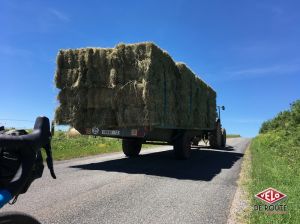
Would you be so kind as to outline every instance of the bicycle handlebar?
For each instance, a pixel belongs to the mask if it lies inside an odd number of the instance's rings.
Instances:
[[[47,155],[46,161],[52,177],[56,179],[53,167],[52,153],[51,148],[51,142],[50,123],[48,117],[37,117],[32,134],[18,136],[0,135],[0,147],[4,147],[9,149],[12,151],[17,151],[19,155],[21,162],[22,172],[20,177],[16,180],[11,181],[5,189],[6,190],[0,190],[0,200],[2,196],[2,200],[3,202],[7,203],[7,199],[22,193],[21,191],[25,188],[25,192],[30,184],[34,179],[42,176],[43,169],[42,160],[41,154],[39,150],[44,147]],[[32,169],[36,162],[41,162],[41,168],[37,171]],[[6,192],[10,193],[10,197]],[[1,207],[1,200],[0,201],[0,209]]]
[[[0,147],[11,147],[18,148],[29,147],[32,149],[38,150],[46,144],[50,142],[51,135],[50,130],[50,126],[49,119],[46,117],[38,117],[36,120],[33,131],[32,133],[25,135],[18,136],[4,135],[0,135]]]

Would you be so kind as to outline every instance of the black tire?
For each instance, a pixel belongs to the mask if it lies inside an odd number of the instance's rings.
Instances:
[[[219,122],[217,122],[216,125],[216,129],[212,132],[210,133],[209,138],[209,142],[211,147],[215,149],[218,149],[222,148],[222,135],[221,126]]]
[[[140,140],[136,139],[123,139],[122,142],[122,147],[124,154],[128,157],[137,157],[139,154],[141,150],[142,146],[142,142]]]
[[[40,222],[33,217],[24,213],[18,212],[1,212],[0,215],[0,223],[11,224],[41,224]]]
[[[184,134],[183,134],[177,138],[174,143],[174,149],[175,157],[182,160],[184,159],[188,159],[190,157],[191,153],[191,139],[188,135]]]
[[[199,142],[199,138],[198,137],[194,137],[192,140],[192,145],[197,146],[198,146]]]
[[[222,134],[222,136],[221,147],[224,148],[226,147],[226,129],[222,128],[221,132]]]

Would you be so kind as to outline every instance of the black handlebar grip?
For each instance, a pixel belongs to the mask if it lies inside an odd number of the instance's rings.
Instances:
[[[28,178],[29,178],[32,171],[33,166],[35,162],[36,156],[36,152],[33,150],[29,148],[27,149],[29,150],[20,150],[21,165],[22,171],[21,176],[16,180],[11,182],[7,188],[12,195],[18,195],[27,182]]]
[[[45,149],[47,156],[46,160],[48,168],[49,168],[50,172],[51,175],[53,179],[56,179],[56,176],[54,171],[53,162],[51,147],[50,141],[49,144],[45,145]]]

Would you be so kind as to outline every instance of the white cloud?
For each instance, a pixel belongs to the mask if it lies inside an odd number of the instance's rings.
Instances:
[[[278,15],[280,16],[284,14],[284,10],[280,7],[276,6],[270,6],[270,9],[273,14]]]
[[[251,123],[255,123],[255,124],[259,123],[259,124],[263,122],[264,121],[260,119],[250,118],[235,118],[237,119],[233,118],[235,119],[226,119],[226,122],[235,123],[247,124]]]
[[[49,12],[58,19],[64,22],[69,22],[70,20],[69,16],[62,12],[56,9],[51,8],[50,10],[49,8]]]
[[[281,15],[285,14],[285,9],[284,5],[276,4],[273,3],[271,4],[260,2],[257,4],[256,4],[258,8],[259,8],[265,11],[266,12],[270,12],[275,15],[278,16],[283,16]]]
[[[28,50],[15,47],[8,45],[0,45],[0,54],[7,56],[22,56],[24,57],[29,56],[33,53],[32,52]]]
[[[290,76],[300,76],[300,61],[298,60],[299,61],[295,61],[292,63],[272,65],[263,67],[252,67],[236,69],[232,68],[225,68],[222,70],[211,73],[209,72],[204,74],[203,77],[205,77],[208,81],[213,82],[217,82],[237,80],[255,79],[256,78],[267,77]]]
[[[295,74],[296,72],[300,72],[300,64],[298,63],[289,63],[287,64],[281,64],[268,66],[262,67],[257,67],[242,69],[229,72],[225,72],[229,75],[229,78],[249,78],[253,77],[272,76],[284,75]]]

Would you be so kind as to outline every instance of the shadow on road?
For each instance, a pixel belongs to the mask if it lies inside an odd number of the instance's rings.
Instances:
[[[142,174],[181,179],[196,180],[209,181],[222,171],[220,169],[228,169],[232,167],[235,162],[241,158],[244,154],[240,153],[227,151],[215,151],[203,149],[198,151],[197,149],[192,151],[191,159],[182,161],[174,159],[172,150],[142,155],[137,158],[125,158],[96,163],[94,163],[72,166],[72,168],[76,168],[88,170],[99,170],[111,172],[122,172],[132,174]]]

